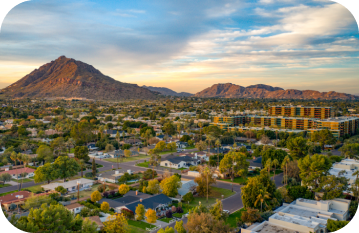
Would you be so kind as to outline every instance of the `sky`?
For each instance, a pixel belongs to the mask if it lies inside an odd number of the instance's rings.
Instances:
[[[0,89],[20,79],[35,69],[63,55],[92,65],[104,74],[122,82],[170,88],[176,91],[195,93],[216,83],[231,83],[243,86],[258,84],[265,84],[288,89],[334,91],[355,94],[359,93],[359,43],[358,26],[353,16],[346,8],[335,2],[324,0],[187,0],[176,1],[168,0],[119,1],[101,0],[64,0],[60,1],[46,0],[35,0],[19,4],[8,13],[2,25],[0,35]]]

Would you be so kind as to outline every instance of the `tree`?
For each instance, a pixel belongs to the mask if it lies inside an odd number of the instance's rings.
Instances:
[[[25,210],[29,210],[33,208],[38,208],[44,204],[49,205],[52,200],[50,196],[45,195],[39,196],[40,195],[35,196],[34,194],[30,194],[32,195],[28,198],[27,199],[23,206],[23,207]]]
[[[318,142],[323,150],[325,145],[331,145],[335,143],[336,141],[336,140],[332,133],[327,129],[323,130],[321,130],[312,132],[311,135],[311,141],[314,142]]]
[[[221,161],[219,167],[220,172],[222,173],[226,173],[231,177],[231,181],[233,182],[235,176],[241,176],[245,179],[246,175],[247,176],[249,164],[250,164],[246,159],[246,155],[240,152],[229,151],[231,152],[227,153]],[[232,193],[233,191],[233,184],[232,186]]]
[[[161,181],[160,186],[162,190],[162,193],[170,197],[175,197],[178,193],[178,189],[181,188],[182,184],[180,178],[179,180],[178,176],[173,175],[173,176],[166,178],[165,179]]]
[[[288,184],[288,164],[290,161],[290,157],[287,155],[283,160],[281,166],[281,167],[284,171],[285,177],[284,175],[284,180],[285,184]]]
[[[261,137],[260,142],[265,145],[269,144],[271,141],[269,137],[266,135],[265,134],[261,135]]]
[[[221,201],[217,199],[215,204],[211,207],[210,212],[215,219],[218,220],[222,219],[225,220],[225,215],[223,213],[223,205]]]
[[[152,194],[156,194],[160,192],[160,188],[159,181],[156,179],[152,179],[154,180],[150,180],[148,183],[148,185],[146,189],[147,192]]]
[[[178,233],[186,233],[186,231],[183,225],[183,221],[182,220],[180,221],[176,221],[175,227],[174,227],[177,232]]]
[[[76,148],[75,146],[74,153],[74,157],[78,159],[79,160],[83,159],[86,162],[88,162],[90,159],[89,155],[88,157],[89,152],[88,148],[85,146],[77,146]]]
[[[183,196],[182,199],[184,201],[189,203],[193,201],[194,199],[192,192],[189,192]]]
[[[34,173],[35,174],[34,179],[35,183],[39,183],[47,181],[48,184],[52,181],[58,178],[59,176],[58,172],[54,165],[50,163],[47,163],[42,166],[37,168]]]
[[[208,196],[211,192],[211,185],[217,182],[215,180],[213,177],[214,171],[214,169],[206,165],[202,166],[198,166],[198,170],[200,174],[198,177],[196,177],[194,181],[199,185],[196,188],[197,193],[201,196],[203,196],[207,195],[207,204],[208,202]]]
[[[103,152],[110,152],[115,150],[115,147],[111,144],[107,144],[105,147],[105,151]]]
[[[252,223],[257,222],[261,220],[261,217],[259,211],[260,210],[249,208],[247,210],[242,212],[241,216],[241,220],[245,223]]]
[[[45,145],[40,145],[40,146],[37,150],[36,152],[38,161],[52,160],[53,156],[53,152],[52,152],[51,148]]]
[[[216,219],[209,213],[202,212],[200,213],[192,212],[194,213],[190,213],[188,217],[188,221],[185,227],[186,228],[188,233],[203,233],[214,232],[229,233],[233,231],[233,229],[222,220],[218,220]]]
[[[130,190],[129,186],[125,184],[121,184],[118,189],[120,194],[123,195],[124,195]]]
[[[307,140],[302,137],[295,137],[297,138],[292,138],[287,141],[287,147],[290,151],[290,155],[295,158],[298,159],[302,158],[308,153],[308,149]]]
[[[325,176],[326,174],[329,170],[331,168],[332,164],[330,160],[327,156],[315,154],[316,155],[310,156],[308,155],[302,159],[301,158],[298,162],[298,166],[300,170],[300,177],[303,181],[303,185],[309,186],[314,190],[320,189],[319,185],[319,181],[321,177]]]
[[[91,195],[91,201],[93,202],[97,202],[101,200],[102,198],[101,193],[100,192],[96,190],[97,191],[94,191]]]
[[[66,179],[76,175],[80,169],[80,167],[77,162],[72,158],[67,157],[69,156],[59,156],[55,161],[53,164],[54,164],[55,168],[58,172],[59,176],[58,177],[64,180],[65,183]]]
[[[121,213],[122,214],[115,213],[114,215],[110,215],[103,224],[104,224],[104,231],[108,233],[127,233],[128,231],[128,223],[125,216]]]
[[[324,200],[329,200],[340,197],[344,191],[348,190],[349,184],[348,185],[349,180],[344,177],[337,177],[333,175],[328,175],[330,176],[325,176],[321,177],[320,181],[320,187],[324,192],[324,194],[322,198]]]
[[[65,232],[80,231],[82,227],[82,220],[80,216],[74,217],[74,215],[62,205],[52,205],[42,204],[40,208],[36,209],[31,209],[29,214],[27,217],[23,217],[18,220],[15,225],[17,228],[26,232]],[[93,233],[96,231],[91,231]]]
[[[353,158],[358,157],[359,153],[359,143],[353,143],[349,144],[345,143],[339,150],[344,157],[345,155],[345,158]]]
[[[131,151],[126,149],[125,151],[124,149],[124,153],[125,157],[131,157]]]
[[[110,208],[109,203],[105,202],[103,202],[100,207],[101,211],[107,212],[107,210],[108,212]]]
[[[207,148],[207,144],[203,141],[202,140],[198,142],[195,144],[195,147],[200,151],[202,151],[206,149]]]
[[[267,192],[265,188],[264,189],[260,189],[258,196],[257,195],[256,200],[254,204],[256,207],[259,202],[261,203],[261,211],[262,213],[262,209],[263,203],[265,200],[270,198],[270,194]]]
[[[67,189],[66,189],[62,186],[58,186],[55,188],[55,192],[56,191],[62,194],[63,194],[67,193]]]
[[[158,151],[163,151],[166,147],[166,142],[162,141],[160,141],[156,144],[155,149]]]
[[[11,181],[12,176],[11,175],[7,173],[4,173],[0,175],[0,181],[4,182],[2,183],[5,184],[7,182]]]
[[[147,219],[145,220],[149,223],[156,223],[157,218],[156,215],[156,211],[150,208],[149,208],[146,213],[145,215]]]
[[[135,213],[136,211],[136,220],[139,221],[143,220],[145,215],[145,209],[143,205],[141,204],[139,204],[136,208]]]
[[[89,218],[85,218],[82,223],[82,228],[81,232],[84,233],[93,233],[98,232],[97,229],[98,228],[97,224],[89,220]]]
[[[327,228],[329,232],[335,232],[341,229],[346,226],[349,222],[350,221],[338,221],[330,219],[328,219],[327,222]]]

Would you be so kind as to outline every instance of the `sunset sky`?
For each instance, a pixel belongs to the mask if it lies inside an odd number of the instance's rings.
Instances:
[[[355,94],[359,93],[359,44],[358,26],[350,12],[339,4],[325,0],[239,0],[229,1],[207,0],[176,0],[121,1],[99,0],[64,0],[58,1],[34,0],[19,5],[12,9],[3,22],[0,34],[0,88],[6,87],[40,66],[53,60],[62,55],[79,60],[92,65],[103,73],[119,81],[147,85],[170,88],[174,90],[195,93],[216,83],[232,83],[244,86],[263,83],[274,86],[304,90],[335,91]]]

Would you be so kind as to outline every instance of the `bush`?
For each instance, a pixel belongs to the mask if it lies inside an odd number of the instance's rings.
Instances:
[[[260,214],[260,215],[262,219],[268,221],[269,217],[273,215],[275,213],[272,211],[267,211]]]
[[[182,201],[188,202],[192,202],[194,199],[193,195],[190,191],[189,193],[185,194],[182,199],[184,200]]]
[[[183,213],[183,211],[182,207],[177,207],[176,212],[179,213]]]
[[[103,193],[105,191],[102,185],[101,185],[99,186],[98,186],[97,190],[101,193]]]
[[[172,208],[172,212],[176,212],[177,208],[174,206],[172,206],[171,210]]]
[[[167,210],[166,213],[166,217],[168,218],[172,218],[172,211],[171,210]]]
[[[110,193],[106,191],[102,193],[102,195],[104,198],[108,198],[109,194]]]
[[[127,209],[122,209],[121,212],[127,219],[133,219],[134,217],[134,213],[131,211]]]
[[[89,173],[85,173],[85,177],[88,178],[92,178],[93,176],[92,172],[87,172]],[[91,169],[91,168],[90,167],[90,169]]]

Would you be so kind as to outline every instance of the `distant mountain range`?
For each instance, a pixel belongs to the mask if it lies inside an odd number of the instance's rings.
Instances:
[[[83,62],[62,56],[57,59],[40,67],[13,84],[1,90],[0,94],[15,98],[19,97],[40,98],[54,98],[58,97],[71,98],[82,98],[100,100],[114,100],[137,99],[153,99],[157,98],[157,94],[145,88],[140,87],[136,84],[132,84],[120,82],[102,74],[99,70],[95,69],[94,67]]]
[[[157,92],[163,95],[168,96],[176,96],[189,97],[193,95],[193,94],[185,92],[182,92],[178,93],[168,88],[162,87],[145,86],[144,84],[143,88],[146,88],[152,91]]]
[[[216,84],[199,92],[194,95],[196,97],[209,98],[213,97],[222,98],[259,98],[282,99],[321,99],[330,100],[334,99],[353,100],[359,99],[359,96],[332,91],[328,92],[322,92],[311,90],[306,90],[302,91],[294,89],[289,89],[285,90],[279,87],[274,87],[267,85],[261,84],[253,85],[246,87],[241,86],[230,83],[226,83],[224,84]]]

